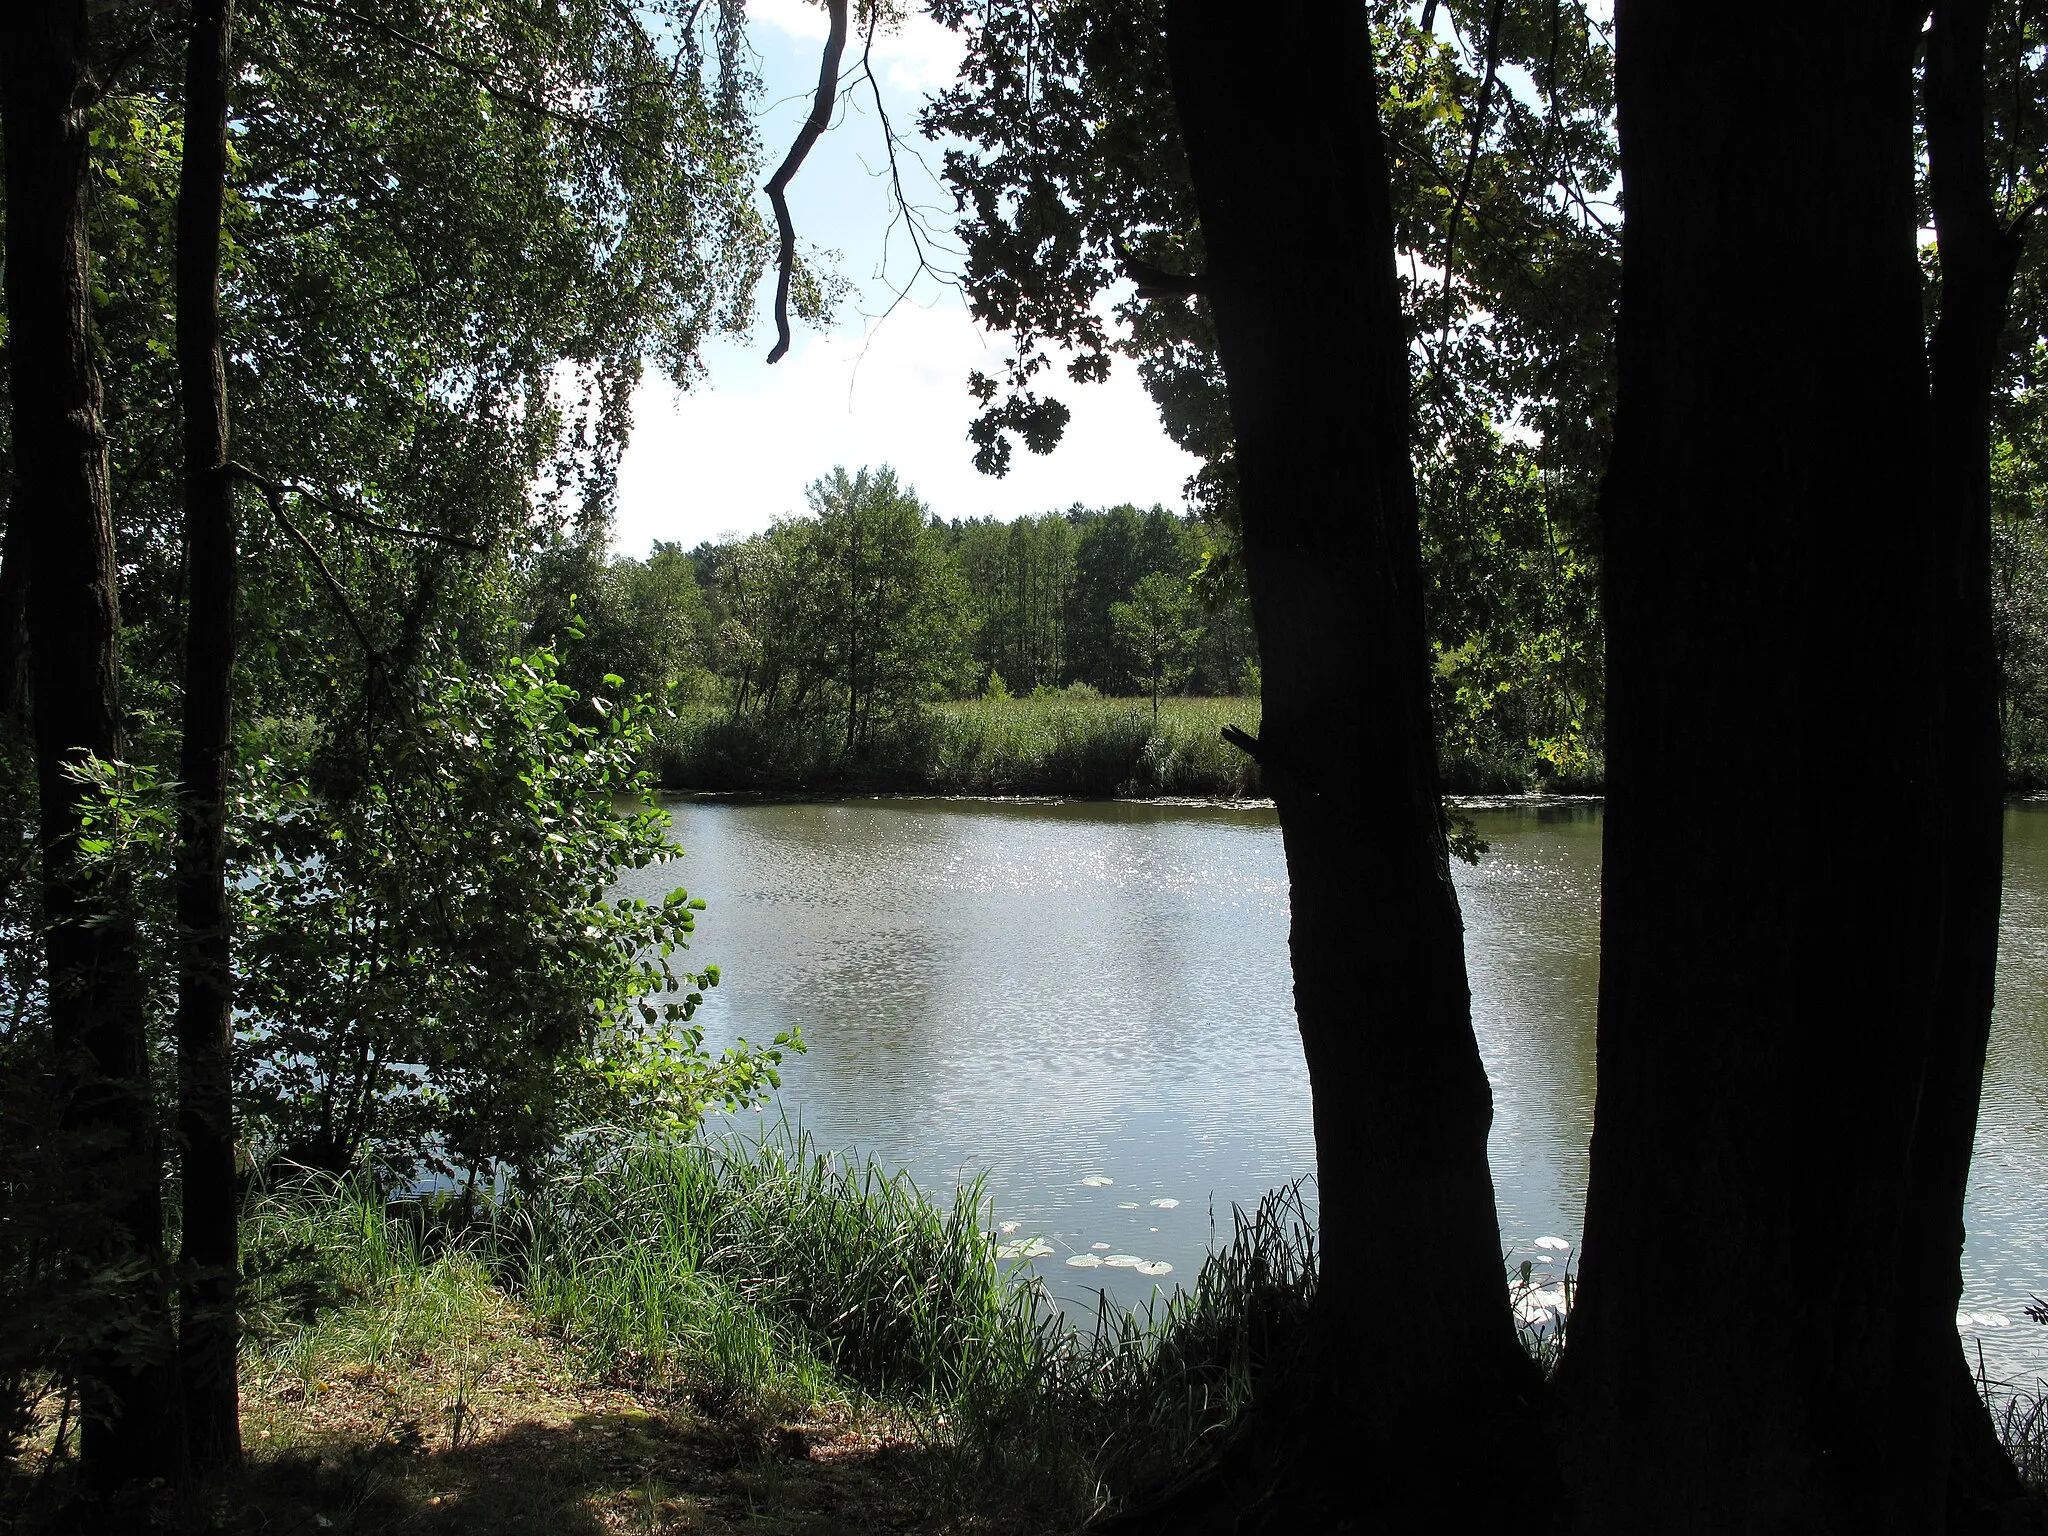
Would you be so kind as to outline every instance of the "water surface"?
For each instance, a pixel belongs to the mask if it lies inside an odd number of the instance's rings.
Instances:
[[[1058,1294],[1084,1302],[1103,1286],[1127,1301],[1191,1275],[1231,1206],[1313,1170],[1308,1084],[1291,1010],[1285,869],[1272,811],[1133,803],[1033,803],[890,798],[831,803],[674,805],[675,836],[689,856],[630,887],[649,895],[678,878],[707,902],[693,956],[724,971],[701,1016],[713,1041],[801,1026],[810,1051],[787,1066],[781,1103],[825,1144],[869,1151],[942,1193],[967,1176],[985,1177],[996,1217],[1052,1249],[1033,1264]],[[1596,804],[1559,804],[1478,811],[1491,850],[1476,869],[1459,866],[1476,1028],[1496,1101],[1491,1150],[1504,1249],[1554,1266],[1538,1237],[1578,1237],[1593,1101],[1600,813]],[[2021,1308],[2048,1285],[2048,804],[2011,807],[1999,997],[1969,1199],[1965,1307],[1992,1374],[2048,1373],[2048,1330],[2026,1322]],[[1121,1254],[1174,1266],[1160,1281],[1120,1268],[1070,1269],[1067,1257]],[[1704,1299],[1734,1280],[1704,1251],[1689,1276]],[[1400,1234],[1387,1233],[1387,1260],[1398,1263]]]

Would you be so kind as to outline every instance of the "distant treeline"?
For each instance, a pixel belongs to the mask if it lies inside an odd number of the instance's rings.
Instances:
[[[1073,509],[1004,523],[990,518],[939,522],[885,469],[833,473],[810,488],[810,515],[781,520],[761,535],[691,548],[658,542],[644,561],[567,545],[541,557],[529,592],[535,638],[566,640],[570,681],[588,693],[663,693],[678,705],[713,705],[812,733],[857,754],[880,725],[899,723],[927,704],[953,699],[1055,693],[1143,696],[1256,694],[1259,683],[1255,638],[1219,529],[1157,508]]]

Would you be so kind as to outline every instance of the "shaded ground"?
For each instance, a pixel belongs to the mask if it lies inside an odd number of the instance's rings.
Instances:
[[[943,1425],[920,1427],[889,1406],[848,1401],[779,1406],[579,1380],[567,1352],[509,1309],[485,1335],[472,1332],[450,1357],[301,1377],[286,1370],[244,1379],[245,1477],[205,1501],[180,1503],[163,1490],[121,1507],[73,1498],[68,1461],[46,1462],[60,1404],[47,1401],[41,1445],[0,1494],[0,1532],[211,1531],[251,1535],[586,1536],[751,1533],[1020,1533],[1034,1528],[1025,1511],[981,1508],[943,1441]]]

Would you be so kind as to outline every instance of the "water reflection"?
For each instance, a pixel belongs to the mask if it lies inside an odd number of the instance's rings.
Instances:
[[[689,854],[676,877],[709,901],[695,953],[726,976],[701,1015],[713,1040],[801,1026],[812,1049],[787,1072],[783,1103],[826,1143],[870,1150],[935,1190],[980,1173],[1021,1243],[1044,1239],[1035,1267],[1058,1294],[1143,1296],[1157,1279],[1127,1265],[1065,1264],[1069,1256],[1134,1258],[1187,1278],[1230,1207],[1313,1169],[1307,1084],[1291,1010],[1284,861],[1272,812],[1212,807],[885,799],[822,804],[675,805],[675,833]],[[1598,806],[1563,804],[1477,812],[1490,852],[1477,869],[1459,867],[1476,1028],[1496,1100],[1491,1147],[1504,1246],[1556,1269],[1562,1255],[1536,1238],[1579,1233],[1592,1116],[1601,819]],[[2048,1205],[2048,805],[2011,808],[1999,1001],[1970,1196],[1964,1311],[2017,1318],[2044,1274]],[[1994,1375],[2048,1370],[2048,1328],[1968,1325]],[[1703,1253],[1694,1257],[1701,1285],[1726,1283]]]

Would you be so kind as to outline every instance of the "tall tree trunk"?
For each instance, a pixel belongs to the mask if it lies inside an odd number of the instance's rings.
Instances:
[[[1947,1366],[1952,1392],[1950,1527],[1996,1529],[1995,1509],[2023,1492],[1971,1375],[1950,1316],[1960,1300],[1964,1201],[1993,1003],[2001,893],[2003,752],[1991,593],[1989,432],[1999,342],[2024,236],[2000,222],[1993,203],[1984,143],[1986,116],[1984,60],[1988,0],[1935,4],[1926,43],[1923,109],[1941,276],[1941,308],[1929,352],[1937,494],[1930,505],[1938,543],[1940,651],[1945,702],[1943,739],[1945,933],[1936,1034],[1924,1095],[1926,1132],[1915,1145],[1914,1206],[1904,1252],[1923,1261],[1914,1279],[1926,1296],[1927,1350]]]
[[[81,814],[89,792],[66,772],[83,753],[110,760],[122,756],[118,595],[100,394],[89,337],[87,8],[85,0],[49,0],[0,9],[0,110],[4,110],[6,259],[16,490],[10,521],[24,533],[30,573],[26,618],[31,662],[51,1034],[67,1086],[61,1127],[78,1141],[74,1170],[109,1220],[79,1235],[74,1262],[111,1280],[97,1328],[78,1361],[85,1414],[82,1450],[88,1480],[107,1484],[169,1471],[177,1437],[165,1435],[172,1340],[163,1277],[161,1196],[146,1033],[132,919],[80,858]]]
[[[241,1457],[237,1385],[237,1200],[232,1082],[232,977],[225,865],[225,825],[237,590],[237,561],[225,387],[220,346],[219,257],[226,171],[227,104],[232,0],[194,0],[188,44],[183,155],[177,214],[177,348],[184,432],[187,605],[177,889],[179,1106],[183,1207],[179,1358],[188,1468],[201,1477],[235,1468]]]
[[[1493,1105],[1471,1024],[1461,916],[1449,872],[1431,707],[1410,427],[1406,331],[1397,296],[1389,186],[1365,7],[1284,0],[1255,19],[1221,0],[1169,0],[1166,13],[1172,81],[1208,253],[1206,278],[1235,432],[1247,580],[1265,671],[1263,726],[1255,753],[1277,806],[1289,870],[1294,997],[1312,1086],[1322,1255],[1313,1414],[1296,1485],[1322,1488],[1328,1520],[1382,1519],[1391,1530],[1463,1513],[1526,1511],[1544,1479],[1527,1479],[1538,1376],[1518,1343],[1506,1293],[1487,1147]]]
[[[1620,145],[1626,197],[1616,439],[1603,497],[1608,651],[1608,771],[1596,1110],[1579,1300],[1563,1370],[1581,1532],[1935,1532],[1943,1520],[1953,1356],[1928,1346],[1954,1315],[1914,1282],[1912,1169],[1925,1145],[1955,1141],[1957,1105],[1926,1096],[1944,982],[1945,725],[1928,391],[1915,245],[1912,66],[1924,7],[1831,0],[1743,14],[1699,0],[1622,0],[1617,8]],[[1702,832],[1700,807],[1719,807],[1728,824]]]
[[[4,541],[0,541],[0,716],[27,723],[30,705],[29,662],[27,639],[28,537],[23,528],[24,519],[13,511],[19,503],[18,491],[10,477],[6,506],[7,516]]]

